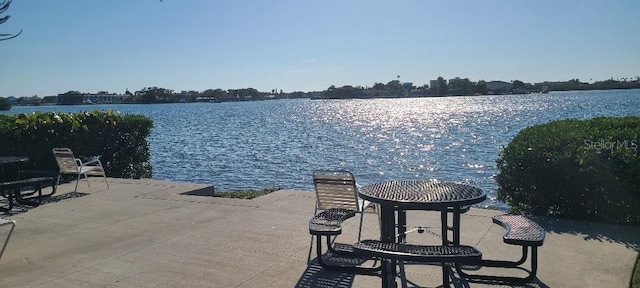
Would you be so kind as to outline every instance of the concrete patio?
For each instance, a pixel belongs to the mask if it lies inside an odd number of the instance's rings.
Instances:
[[[16,219],[17,227],[0,262],[0,287],[380,287],[380,277],[326,271],[313,262],[307,265],[310,238],[306,222],[312,215],[315,196],[311,191],[281,190],[253,200],[215,198],[210,196],[213,189],[206,185],[170,182],[150,179],[110,179],[110,189],[98,178],[92,179],[90,188],[82,181],[77,193],[72,192],[75,183],[61,185],[57,194],[39,207],[18,206],[10,213],[1,216]],[[539,250],[539,267],[536,281],[524,287],[628,287],[638,254],[640,235],[639,228],[542,218],[534,219],[547,230],[546,242]],[[516,260],[521,252],[520,247],[504,244],[501,238],[505,229],[492,223],[491,217],[503,212],[483,209],[473,209],[462,216],[463,244],[473,245],[483,252],[483,257]],[[413,242],[438,243],[439,217],[435,213],[410,211],[408,215],[409,224],[427,227],[426,233],[410,233],[408,239]],[[438,287],[443,282],[439,265],[405,265],[409,287]],[[346,222],[338,242],[354,243],[357,235],[357,220],[353,218]],[[365,218],[364,239],[378,237],[376,214],[367,214]],[[455,285],[462,287],[501,287],[501,285],[469,283],[460,279]],[[503,275],[523,275],[521,271],[506,271]],[[7,226],[0,228],[0,239],[8,232]],[[480,272],[497,273],[484,268]]]

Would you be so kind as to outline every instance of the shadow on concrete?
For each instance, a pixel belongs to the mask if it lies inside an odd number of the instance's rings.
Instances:
[[[536,277],[534,278],[532,282],[526,283],[519,283],[497,279],[468,279],[459,275],[453,267],[449,267],[450,279],[450,287],[465,288],[476,287],[476,284],[482,284],[483,287],[488,286],[522,288],[549,288],[549,286],[542,282]],[[398,282],[401,283],[397,286],[403,288],[424,287],[413,281],[405,276],[403,277],[406,267],[402,266],[423,266],[428,265],[441,267],[439,263],[421,263],[408,261],[404,261],[404,263],[399,263],[399,267]],[[463,265],[463,270],[468,271],[476,271],[483,267],[476,265]],[[513,268],[498,268],[498,271],[493,271],[487,276],[507,276],[507,274],[501,274],[499,270],[502,269],[515,269]],[[523,268],[514,268],[528,272],[530,272]],[[443,287],[442,285],[438,285],[439,288]]]
[[[549,288],[549,286],[541,282],[536,278],[534,282],[521,284],[512,284],[507,282],[495,281],[485,280],[487,281],[479,280],[467,281],[467,280],[456,281],[452,281],[453,286],[456,287],[465,288],[470,287],[474,287],[473,283],[477,283],[482,284],[488,286],[505,287],[518,288]],[[459,279],[453,279],[455,280],[460,280]]]
[[[324,269],[320,266],[316,259],[310,262],[303,274],[295,285],[296,288],[308,288],[317,287],[328,288],[341,287],[339,288],[348,287],[352,287],[355,276],[355,274],[349,272],[331,271],[333,270]]]
[[[640,227],[618,225],[613,224],[589,222],[574,220],[532,216],[531,218],[548,232],[552,232],[560,234],[566,233],[574,235],[582,235],[584,240],[596,240],[601,242],[616,243],[625,245],[629,249],[640,250]]]
[[[315,258],[309,264],[295,286],[297,288],[308,288],[312,287],[333,288],[352,287],[356,274],[349,272],[343,272],[330,270],[322,268]],[[472,287],[477,283],[489,286],[520,288],[549,288],[549,286],[542,282],[537,277],[530,283],[515,284],[511,282],[496,280],[470,280],[460,277],[453,269],[450,271],[451,279],[451,287],[466,288]],[[399,283],[397,287],[424,287],[403,276],[404,267],[401,267],[399,273],[397,280]],[[434,265],[438,266],[441,264],[431,264],[407,262],[403,265]],[[466,268],[473,270],[473,267]],[[406,279],[404,282],[400,279]],[[441,285],[436,287],[443,287]]]
[[[206,187],[190,191],[184,192],[185,193],[180,193],[180,195],[201,196],[204,196],[213,197],[215,191],[214,186],[208,186],[210,187]]]
[[[86,193],[78,192],[70,192],[68,193],[43,197],[41,205],[45,205],[51,203],[55,203],[75,198],[83,197],[90,194]],[[38,206],[34,206],[26,204],[18,203],[14,203],[14,207],[9,211],[5,211],[2,215],[6,216],[10,216],[18,214],[24,213]],[[6,199],[3,201],[6,202]]]

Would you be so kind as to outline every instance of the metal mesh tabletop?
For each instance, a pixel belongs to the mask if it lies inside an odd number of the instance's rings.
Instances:
[[[486,198],[486,194],[479,188],[469,185],[451,182],[425,181],[391,181],[376,183],[364,186],[360,188],[360,196],[365,199],[377,203],[397,206],[407,208],[437,208],[453,206],[469,205],[481,202]]]

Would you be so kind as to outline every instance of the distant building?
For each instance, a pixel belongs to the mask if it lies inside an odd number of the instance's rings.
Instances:
[[[440,87],[439,82],[440,84],[439,80],[435,79],[437,80],[430,80],[429,87],[431,89],[436,89],[436,90],[440,88],[439,85]],[[448,83],[448,81],[443,79],[443,82],[446,86]],[[459,77],[458,77],[456,78],[455,78],[452,80],[459,79]]]
[[[402,85],[404,92],[406,96],[409,96],[409,92],[410,92],[413,86],[413,82],[404,82]]]
[[[184,90],[181,91],[181,92],[176,95],[177,102],[184,103],[188,102],[188,101],[190,94],[188,91]]]
[[[407,96],[410,97],[418,97],[427,96],[427,90],[415,89],[414,89],[410,91],[409,92]]]
[[[110,93],[106,91],[100,91],[95,94],[84,94],[83,99],[83,103],[92,104],[112,104],[123,103],[126,99],[130,97],[130,95],[124,95],[120,94]]]

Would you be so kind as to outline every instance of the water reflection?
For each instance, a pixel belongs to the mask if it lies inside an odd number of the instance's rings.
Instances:
[[[38,109],[46,111],[80,111],[98,109],[111,109],[125,113],[143,114],[153,118],[155,127],[149,140],[151,147],[151,161],[154,168],[154,178],[214,184],[217,190],[278,187],[312,190],[310,175],[314,169],[345,169],[353,171],[361,185],[386,180],[437,179],[447,181],[460,181],[483,188],[490,195],[483,205],[505,207],[495,200],[496,185],[492,177],[496,172],[495,161],[501,150],[519,130],[528,126],[564,118],[589,118],[597,116],[612,116],[639,115],[640,90],[569,92],[544,94],[468,97],[353,100],[282,100],[258,102],[145,105],[114,105],[31,107],[14,107],[9,113],[29,112]]]

